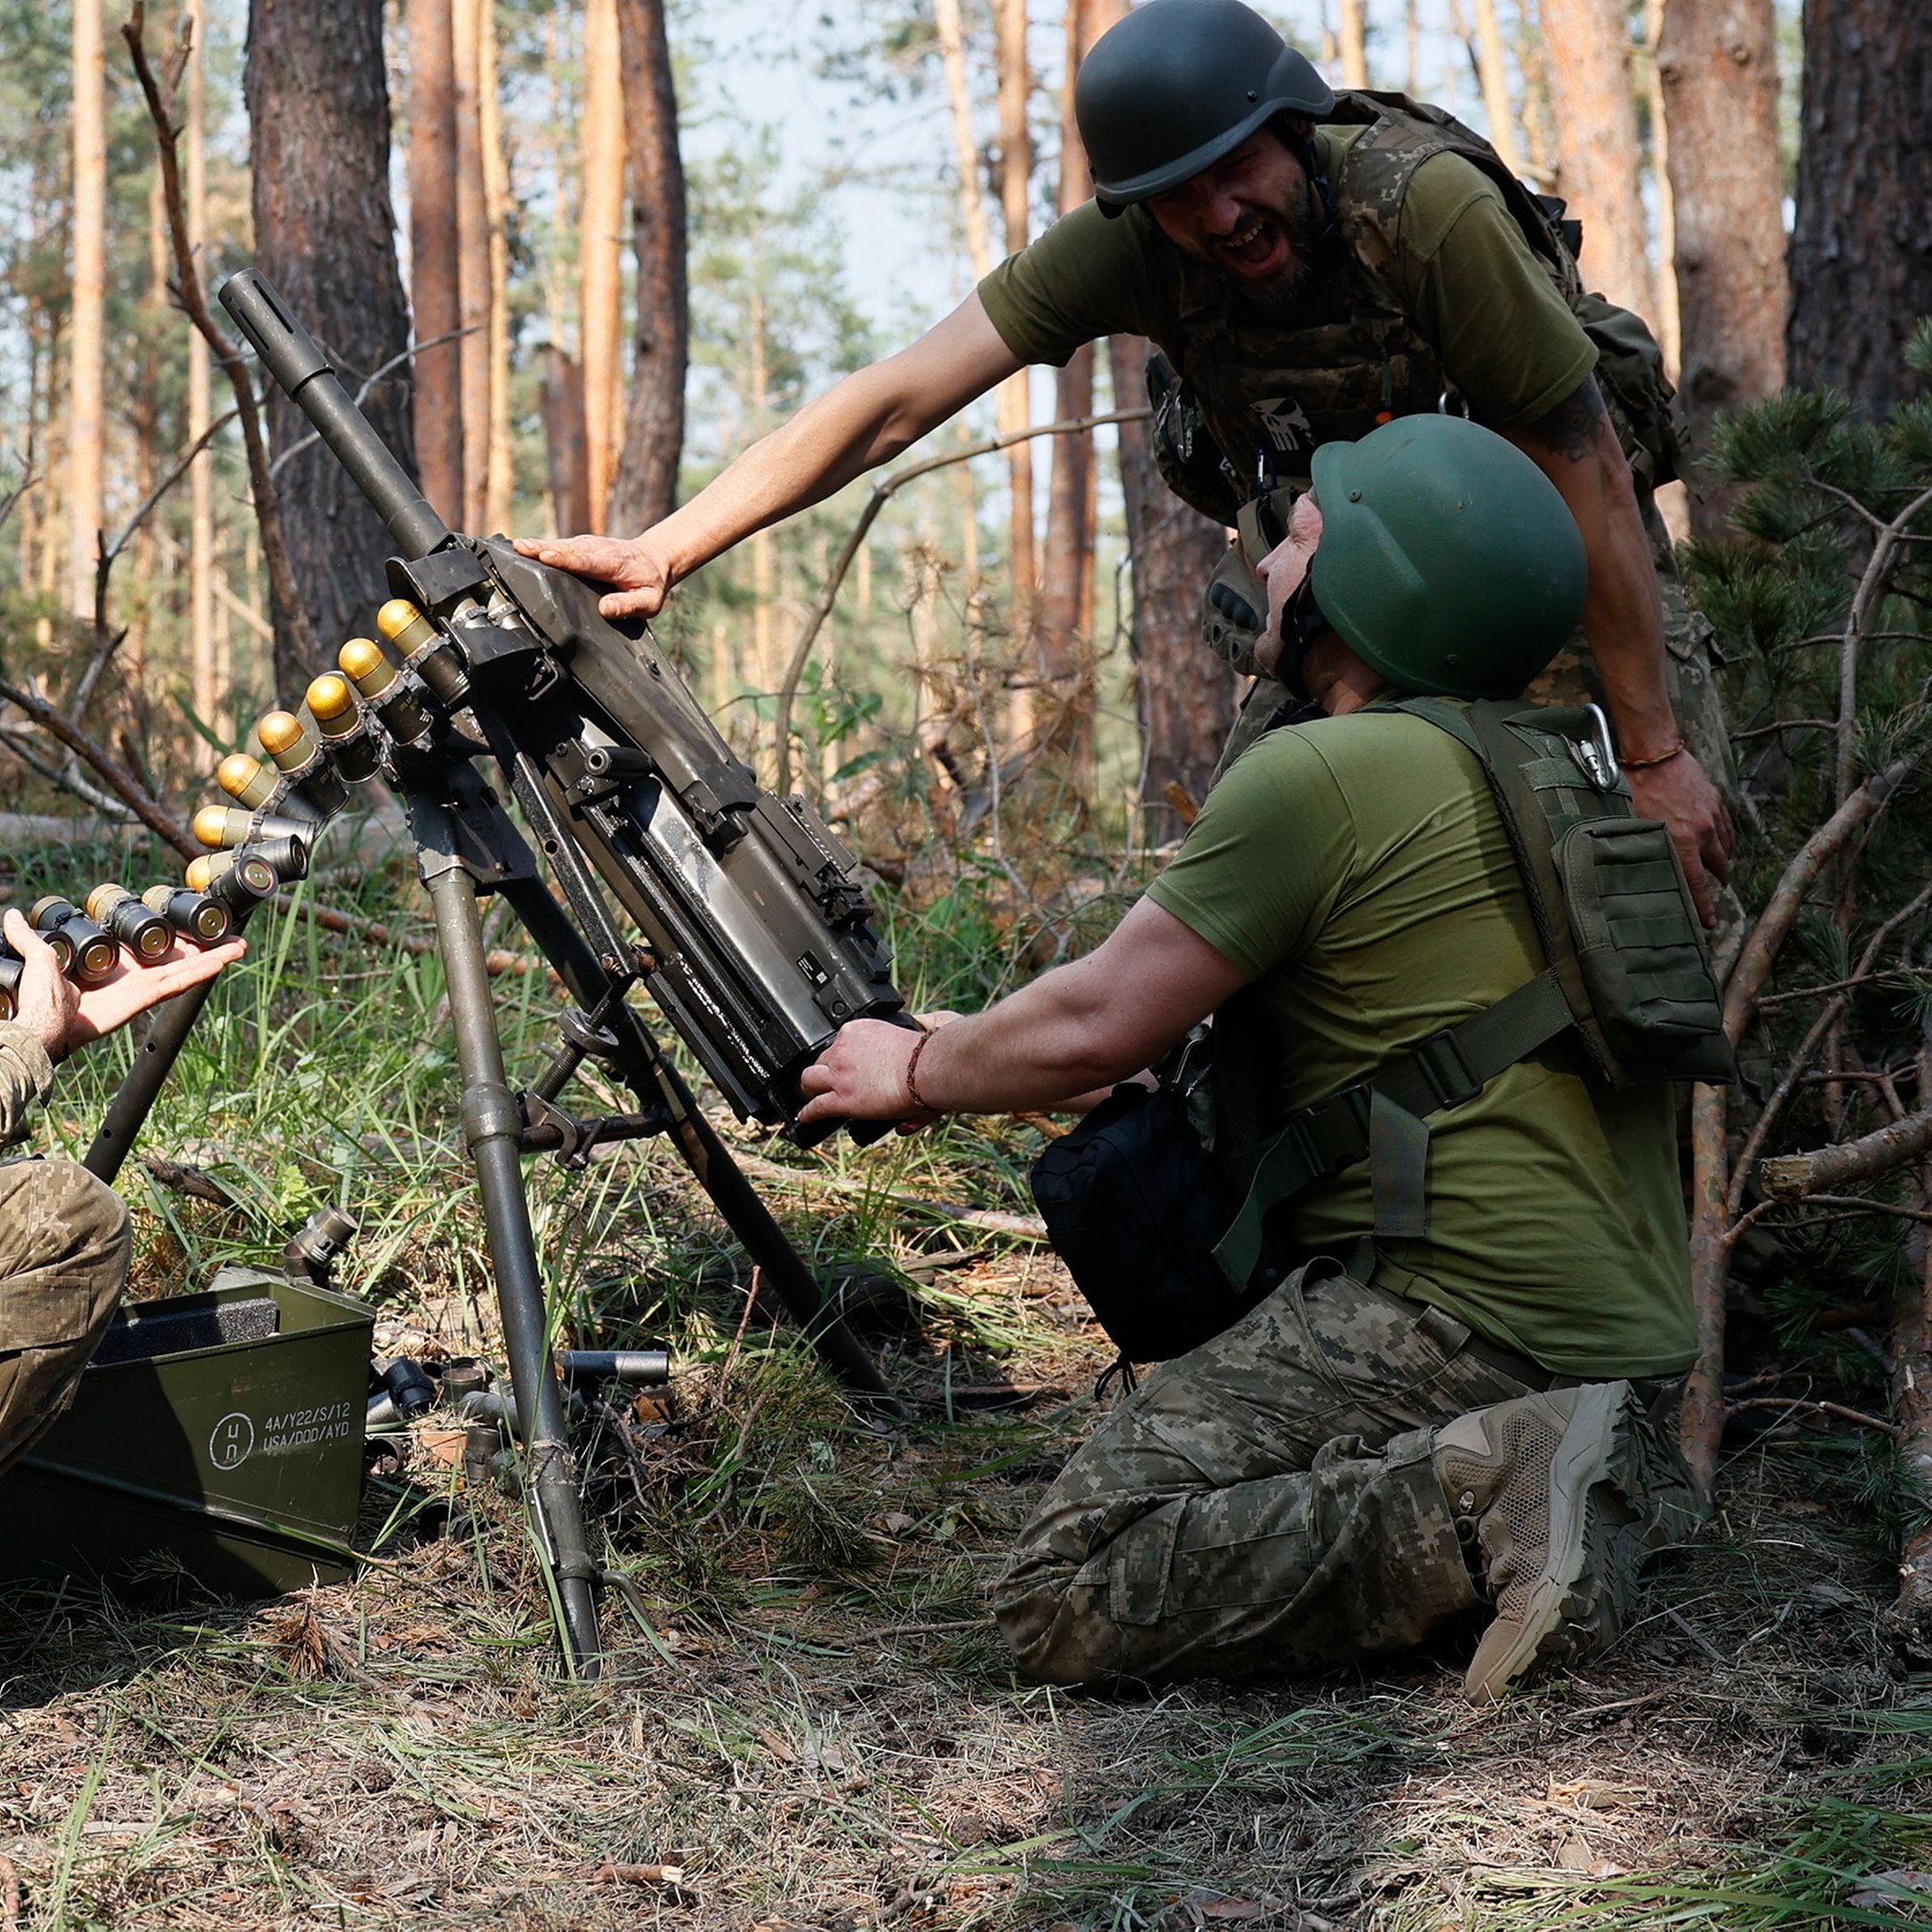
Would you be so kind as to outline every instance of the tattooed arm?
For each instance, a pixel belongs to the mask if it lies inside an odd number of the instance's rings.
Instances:
[[[1527,428],[1503,432],[1538,464],[1563,496],[1581,530],[1589,564],[1583,625],[1623,752],[1639,760],[1665,754],[1679,736],[1671,705],[1664,652],[1662,609],[1650,546],[1639,513],[1632,479],[1594,377],[1589,377],[1552,411]],[[1686,751],[1665,763],[1630,774],[1639,810],[1669,823],[1694,894],[1707,921],[1716,915],[1716,886],[1728,874],[1732,832],[1721,798],[1695,759]]]

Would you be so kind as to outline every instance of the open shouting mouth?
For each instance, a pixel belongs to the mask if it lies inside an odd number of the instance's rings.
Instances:
[[[1263,211],[1250,212],[1232,234],[1213,238],[1214,257],[1236,274],[1250,280],[1265,281],[1280,275],[1288,265],[1289,244],[1285,228],[1278,218]]]

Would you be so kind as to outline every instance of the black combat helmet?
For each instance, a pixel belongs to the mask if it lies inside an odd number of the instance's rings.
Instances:
[[[1075,114],[1103,211],[1113,214],[1176,187],[1214,165],[1277,114],[1318,120],[1332,112],[1335,96],[1313,66],[1242,0],[1145,0],[1101,37],[1080,66],[1075,87]]]

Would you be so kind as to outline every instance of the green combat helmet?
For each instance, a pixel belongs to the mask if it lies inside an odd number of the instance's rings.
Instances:
[[[1587,582],[1586,554],[1578,525],[1556,488],[1531,460],[1504,437],[1463,418],[1416,414],[1385,424],[1358,442],[1326,443],[1313,456],[1312,479],[1323,521],[1309,586],[1322,614],[1360,657],[1403,692],[1468,699],[1517,697],[1574,631],[1581,615]]]
[[[1241,0],[1146,0],[1101,36],[1080,67],[1075,87],[1076,118],[1103,211],[1111,215],[1181,185],[1222,158],[1276,114],[1320,119],[1334,110],[1335,95],[1308,60]]]

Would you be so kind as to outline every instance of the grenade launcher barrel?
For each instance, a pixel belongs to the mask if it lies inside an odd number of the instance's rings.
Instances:
[[[220,301],[250,340],[279,387],[296,402],[384,521],[404,557],[424,557],[447,539],[452,532],[346,393],[326,358],[304,327],[289,314],[276,292],[257,270],[248,269],[231,276],[220,292]]]

